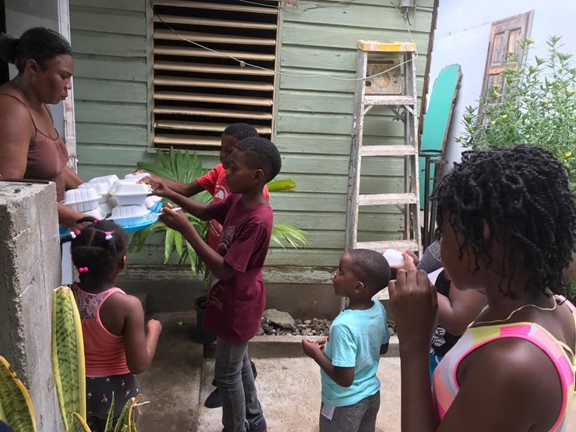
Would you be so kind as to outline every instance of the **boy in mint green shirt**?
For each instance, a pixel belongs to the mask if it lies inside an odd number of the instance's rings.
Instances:
[[[330,328],[329,337],[316,341],[302,340],[304,353],[316,361],[321,368],[322,388],[322,406],[320,416],[320,432],[374,432],[376,419],[380,404],[380,382],[376,375],[380,356],[388,350],[389,336],[386,311],[381,303],[371,299],[376,293],[386,287],[390,279],[390,268],[387,261],[379,252],[363,249],[356,249],[345,253],[341,257],[338,270],[333,274],[333,283],[336,296],[349,297],[349,306],[336,317]]]

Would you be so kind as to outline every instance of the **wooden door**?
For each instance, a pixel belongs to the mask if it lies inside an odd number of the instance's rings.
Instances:
[[[491,32],[488,49],[485,74],[482,91],[481,95],[486,96],[496,83],[501,89],[504,84],[504,70],[511,68],[516,68],[521,61],[519,50],[520,41],[529,36],[533,14],[533,10],[524,14],[518,15],[502,20],[497,21],[492,24]]]

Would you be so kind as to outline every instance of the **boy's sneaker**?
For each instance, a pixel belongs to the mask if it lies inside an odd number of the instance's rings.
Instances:
[[[249,425],[247,429],[247,432],[267,432],[267,425],[264,417],[260,417],[259,419]]]
[[[218,388],[216,388],[207,398],[204,404],[205,407],[210,409],[222,407],[222,400]]]

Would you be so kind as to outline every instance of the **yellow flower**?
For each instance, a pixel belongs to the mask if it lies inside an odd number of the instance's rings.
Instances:
[[[525,39],[526,43],[530,44],[534,43],[534,40],[531,38],[527,38]]]
[[[567,160],[569,158],[572,157],[572,152],[568,151],[570,152],[566,152],[564,156]]]
[[[508,117],[508,115],[506,114],[502,115],[501,118],[502,120],[506,120]]]
[[[544,99],[540,102],[544,105],[548,105],[549,104],[549,100],[548,99]]]
[[[494,91],[493,90],[492,95],[494,98],[500,97],[500,93],[496,91]]]
[[[496,120],[492,120],[491,123],[493,125],[495,125],[496,124]]]
[[[566,95],[568,96],[572,96],[574,93],[575,92],[573,88],[567,88],[566,91]]]

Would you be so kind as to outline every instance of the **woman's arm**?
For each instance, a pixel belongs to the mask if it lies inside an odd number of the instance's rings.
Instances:
[[[57,203],[58,219],[60,224],[68,226],[71,230],[78,229],[82,229],[87,223],[78,224],[77,221],[87,216],[87,215],[80,213],[61,203]]]
[[[65,189],[67,190],[71,189],[75,189],[82,184],[85,183],[83,179],[76,173],[73,170],[66,166],[63,170],[63,174],[65,183]]]
[[[471,322],[476,319],[486,304],[486,298],[484,294],[474,290],[461,290],[451,284],[448,297],[438,294],[438,323],[450,333],[457,336],[463,334],[466,329]]]

